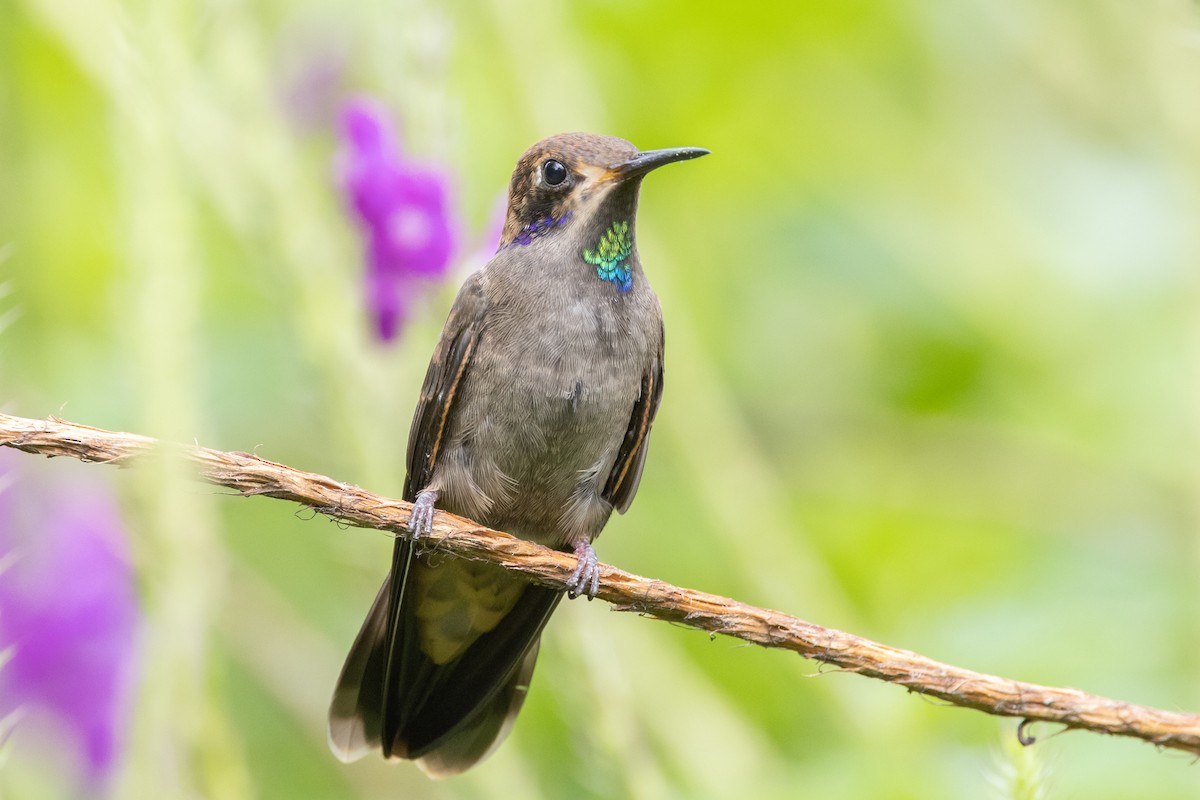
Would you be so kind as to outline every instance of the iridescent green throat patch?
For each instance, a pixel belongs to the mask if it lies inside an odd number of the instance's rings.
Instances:
[[[595,249],[585,249],[582,254],[583,259],[596,267],[597,275],[603,280],[613,283],[619,292],[626,293],[631,289],[632,283],[631,270],[627,262],[633,248],[633,240],[627,220],[613,223],[600,239]]]

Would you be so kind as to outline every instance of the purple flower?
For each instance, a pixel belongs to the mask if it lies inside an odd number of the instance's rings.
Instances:
[[[284,32],[280,45],[279,96],[282,108],[288,120],[302,133],[325,133],[335,125],[344,96],[349,64],[348,44],[326,26],[312,26],[305,24]]]
[[[55,757],[74,748],[84,783],[94,786],[101,782],[119,755],[133,673],[137,605],[122,524],[113,499],[100,485],[80,479],[67,485],[60,480],[34,483],[35,470],[15,470],[17,457],[0,458],[0,653],[0,718],[16,719],[13,740],[24,743],[26,734],[53,733],[35,741]]]
[[[342,110],[342,149],[339,160],[341,186],[365,237],[367,267],[366,298],[378,335],[384,342],[394,339],[407,318],[408,308],[424,285],[444,277],[453,253],[455,237],[449,205],[447,176],[435,168],[408,160],[400,151],[394,135],[380,108],[367,100],[350,101]]]

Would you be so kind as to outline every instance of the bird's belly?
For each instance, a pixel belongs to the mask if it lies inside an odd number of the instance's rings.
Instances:
[[[599,497],[622,441],[641,386],[642,366],[592,352],[572,352],[570,347],[505,354],[505,360],[492,360],[467,390],[475,396],[463,407],[473,409],[457,423],[445,462],[447,483],[453,484],[443,507],[502,530],[552,546],[560,546],[573,536],[595,538],[612,508]]]
[[[550,531],[561,527],[566,509],[590,493],[598,497],[625,433],[640,384],[614,379],[592,364],[556,377],[551,392],[516,392],[510,404],[491,419],[487,427],[495,452],[504,454],[496,458],[496,467],[513,482],[513,491],[494,510],[495,515],[520,534],[541,540],[561,538]]]

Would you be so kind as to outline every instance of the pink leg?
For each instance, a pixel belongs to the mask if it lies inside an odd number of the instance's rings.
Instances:
[[[568,596],[572,599],[585,594],[589,600],[594,599],[599,590],[599,578],[598,559],[591,543],[585,540],[576,543],[573,549],[579,563],[568,581]]]
[[[417,494],[407,523],[407,527],[413,540],[418,540],[431,532],[433,515],[435,509],[434,505],[439,494],[436,490],[423,490]]]

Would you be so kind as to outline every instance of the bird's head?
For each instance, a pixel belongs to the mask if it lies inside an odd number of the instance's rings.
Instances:
[[[632,226],[641,179],[650,171],[666,164],[707,155],[709,151],[701,148],[674,148],[642,152],[624,139],[585,133],[563,133],[538,141],[521,156],[513,173],[509,189],[507,216],[500,243],[500,248],[530,245],[543,238],[553,236],[567,227],[582,229],[590,241],[595,240],[594,251],[584,251],[584,259],[596,264],[601,276],[622,286],[617,280],[605,276],[603,261],[613,262],[613,256],[632,247]]]

